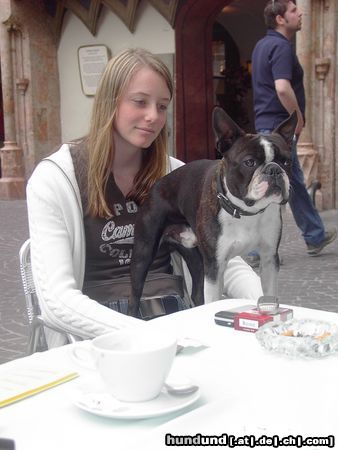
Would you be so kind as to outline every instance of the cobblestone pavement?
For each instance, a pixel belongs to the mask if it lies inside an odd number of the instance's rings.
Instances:
[[[27,347],[28,326],[24,301],[24,296],[21,283],[18,254],[21,245],[28,237],[28,227],[26,205],[26,201],[0,201],[0,363],[8,361],[24,355]]]
[[[326,247],[318,257],[309,257],[306,252],[305,244],[294,221],[289,209],[287,208],[285,213],[283,235],[280,250],[284,263],[281,267],[279,279],[279,297],[281,303],[338,312],[338,283],[337,279],[338,269],[338,240]],[[28,328],[25,310],[24,297],[20,279],[18,255],[20,246],[28,237],[26,201],[0,201],[0,364],[25,355],[27,344]],[[338,226],[338,210],[331,210],[321,214],[327,228]]]

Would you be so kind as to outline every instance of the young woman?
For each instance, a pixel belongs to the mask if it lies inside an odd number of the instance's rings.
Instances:
[[[132,254],[134,225],[138,207],[155,181],[183,163],[167,155],[167,134],[166,123],[167,109],[173,94],[172,81],[167,67],[154,55],[142,49],[128,49],[115,56],[108,64],[103,74],[95,97],[89,133],[83,140],[64,145],[55,153],[40,162],[27,185],[27,197],[33,273],[42,314],[47,323],[81,338],[91,338],[114,329],[136,326],[144,322],[126,315],[129,292],[129,267]],[[159,299],[165,313],[172,308],[179,310],[191,306],[182,278],[183,272],[174,275],[169,252],[164,249],[160,249],[150,270],[143,293],[144,297]],[[239,257],[230,262],[225,279],[225,291],[228,296],[255,299],[261,295],[260,279]],[[49,346],[63,344],[63,338],[59,333],[49,337]]]

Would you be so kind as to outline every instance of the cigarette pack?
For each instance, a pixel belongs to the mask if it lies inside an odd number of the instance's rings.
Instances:
[[[279,321],[284,322],[291,319],[293,316],[293,310],[289,308],[284,308],[280,307],[276,313],[272,314],[262,314],[256,307],[246,311],[242,311],[235,315],[234,320],[234,329],[242,331],[253,332],[257,332],[258,328],[265,324],[265,323],[274,321],[275,322]]]
[[[235,318],[239,313],[244,311],[248,311],[255,308],[255,306],[253,305],[244,305],[244,306],[232,308],[227,310],[223,310],[216,313],[215,316],[215,322],[216,324],[232,328],[234,328],[234,324]]]

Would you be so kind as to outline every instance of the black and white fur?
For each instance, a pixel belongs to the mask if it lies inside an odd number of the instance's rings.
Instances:
[[[147,272],[160,244],[167,243],[180,252],[186,261],[191,274],[193,283],[192,298],[196,305],[211,302],[221,298],[224,273],[230,258],[240,255],[247,255],[251,250],[258,249],[261,260],[261,280],[264,295],[277,295],[277,275],[279,268],[278,246],[280,242],[282,226],[281,205],[287,202],[289,194],[289,178],[291,167],[291,147],[297,120],[295,112],[269,135],[247,134],[237,126],[221,108],[216,107],[213,112],[213,126],[216,137],[217,148],[223,156],[221,160],[198,160],[187,164],[175,170],[155,183],[139,212],[135,228],[135,238],[131,269],[131,295],[128,314],[136,316]]]

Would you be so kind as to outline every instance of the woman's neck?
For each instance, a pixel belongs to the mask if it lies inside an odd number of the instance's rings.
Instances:
[[[119,145],[115,147],[112,171],[115,181],[115,182],[123,194],[126,196],[134,186],[134,180],[136,175],[139,171],[141,167],[142,163],[142,154],[143,150],[138,148],[133,147],[128,145]]]

